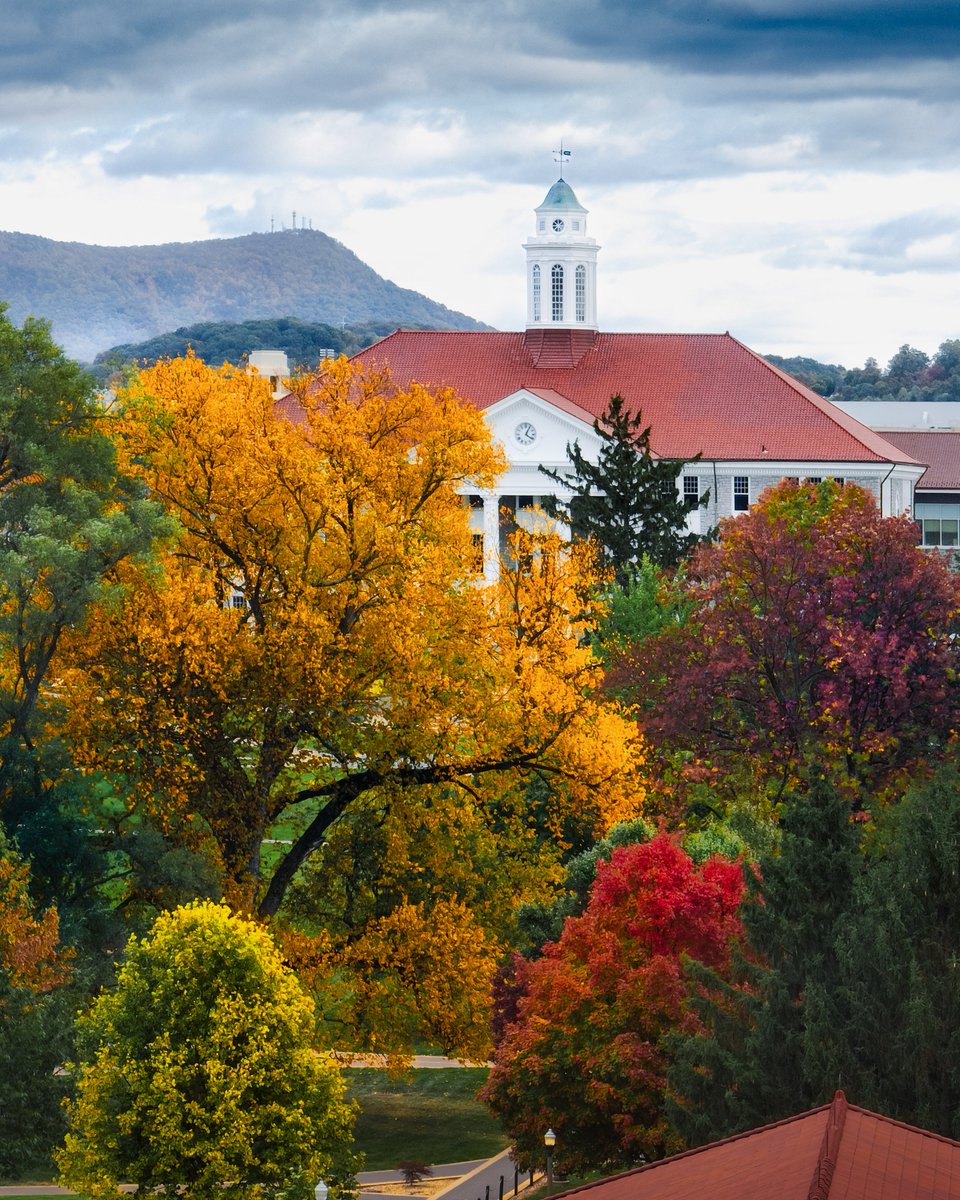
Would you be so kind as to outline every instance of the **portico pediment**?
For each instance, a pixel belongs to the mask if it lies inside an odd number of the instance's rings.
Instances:
[[[596,462],[602,441],[594,431],[590,414],[558,393],[542,389],[521,389],[487,408],[484,413],[494,440],[502,446],[513,470],[524,473],[531,469],[535,472],[540,464],[558,470],[568,466],[567,445],[578,441],[583,456]]]

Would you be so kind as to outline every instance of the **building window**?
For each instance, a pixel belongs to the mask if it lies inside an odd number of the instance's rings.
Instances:
[[[579,322],[586,322],[586,269],[584,265],[578,265],[576,269],[575,280],[576,320]]]
[[[733,511],[746,511],[749,507],[749,478],[744,476],[738,476],[733,478]]]
[[[844,477],[832,477],[834,482],[837,486],[842,488],[845,483]]]
[[[552,321],[563,321],[564,311],[564,270],[561,264],[554,264],[551,269],[551,293]]]
[[[699,477],[686,475],[683,478],[683,495],[685,501],[699,502],[700,492]]]
[[[538,232],[542,233],[545,232],[546,224],[544,219],[540,219],[538,222]]]
[[[806,477],[806,483],[810,484],[819,485],[822,481],[822,477]]]
[[[539,264],[533,265],[532,280],[532,289],[533,319],[535,323],[541,321],[541,272]]]
[[[958,547],[958,528],[960,522],[956,519],[924,518],[919,522],[922,534],[921,544],[926,547]]]
[[[580,220],[573,220],[573,230],[579,233],[580,229]]]

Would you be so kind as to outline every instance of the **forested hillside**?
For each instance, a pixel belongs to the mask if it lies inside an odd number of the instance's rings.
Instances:
[[[287,354],[292,371],[315,369],[326,350],[350,356],[396,329],[394,322],[375,322],[343,327],[303,321],[290,317],[239,322],[204,322],[182,327],[142,342],[117,345],[99,354],[94,363],[94,373],[104,379],[115,366],[124,363],[151,363],[161,358],[181,356],[190,349],[208,365],[218,366],[225,362],[236,364],[246,355],[257,349],[279,349]]]
[[[225,239],[149,246],[111,247],[59,242],[31,235],[0,231],[0,297],[15,322],[34,314],[50,320],[54,336],[70,355],[85,362],[117,343],[137,342],[190,323],[212,321],[237,321],[284,316],[333,325],[384,322],[392,328],[408,324],[451,329],[483,329],[481,323],[380,277],[345,246],[319,231],[303,229]]]
[[[869,400],[885,400],[929,402],[960,400],[960,339],[947,339],[932,357],[920,349],[904,344],[890,360],[885,369],[881,368],[875,358],[868,358],[863,367],[850,369],[834,364],[825,364],[807,357],[785,357],[766,355],[767,360],[792,375],[813,390],[836,401]]]

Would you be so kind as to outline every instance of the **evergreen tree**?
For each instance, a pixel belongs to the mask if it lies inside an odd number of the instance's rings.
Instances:
[[[842,1086],[862,1105],[953,1138],[960,1136],[960,772],[955,764],[947,764],[932,780],[911,790],[900,805],[883,813],[875,839],[880,849],[866,860],[866,868],[856,885],[853,904],[839,926],[837,937],[838,982],[829,994],[820,984],[809,996],[811,1075],[829,1087]]]
[[[540,466],[541,471],[556,482],[573,490],[573,498],[567,512],[555,505],[555,512],[566,520],[577,535],[597,542],[607,563],[615,569],[619,583],[624,584],[646,556],[658,566],[674,566],[702,536],[685,531],[688,514],[708,504],[708,491],[698,498],[680,496],[676,483],[687,461],[654,457],[650,445],[651,426],[644,426],[640,410],[633,417],[626,410],[622,395],[613,395],[605,412],[592,426],[603,442],[596,465],[584,456],[577,441],[566,447],[572,470],[560,472]]]
[[[750,949],[740,960],[737,980],[731,985],[700,966],[693,971],[699,988],[691,1004],[704,1026],[698,1035],[675,1035],[668,1118],[689,1145],[695,1145],[778,1119],[822,1102],[829,1094],[824,1081],[831,1068],[823,1062],[808,1013],[808,996],[813,988],[821,1001],[834,994],[838,973],[834,944],[836,927],[848,908],[859,859],[856,828],[851,824],[849,806],[824,777],[814,777],[807,793],[792,796],[783,812],[781,854],[762,857],[756,873],[747,871],[749,897],[743,907],[743,919]],[[826,1007],[819,1005],[817,1019],[826,1016]]]
[[[68,989],[39,992],[13,984],[9,971],[0,968],[0,1180],[20,1179],[28,1172],[41,1172],[48,1178],[51,1171],[53,1150],[62,1139],[66,1124],[62,1104],[68,1089],[69,1079],[60,1068],[70,1056],[73,1044],[72,1018],[77,1004],[77,995]]]

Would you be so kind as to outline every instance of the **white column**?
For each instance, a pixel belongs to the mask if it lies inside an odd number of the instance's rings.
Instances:
[[[564,490],[558,489],[553,493],[558,504],[569,510],[570,503],[574,493]],[[572,537],[572,532],[570,526],[566,523],[557,518],[554,523],[556,531],[564,540],[569,542]]]
[[[499,494],[483,492],[483,555],[484,577],[489,584],[498,580],[500,559],[499,546]]]

